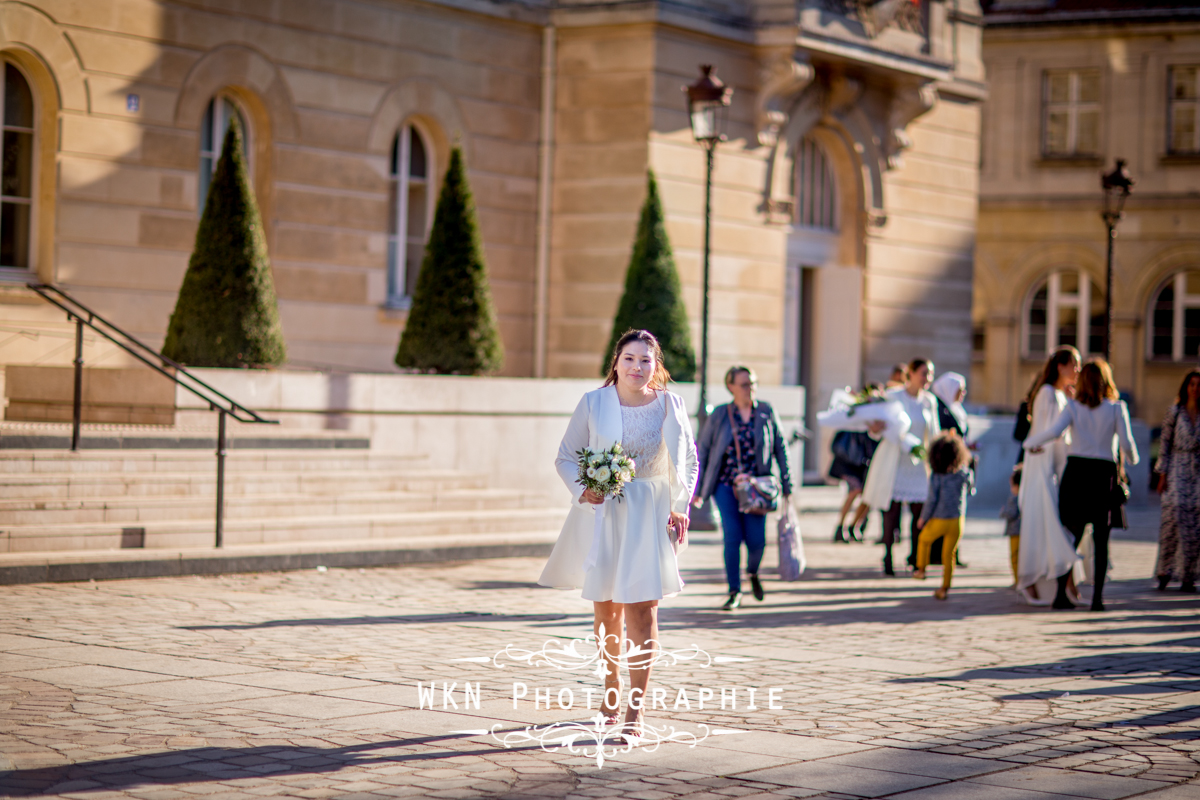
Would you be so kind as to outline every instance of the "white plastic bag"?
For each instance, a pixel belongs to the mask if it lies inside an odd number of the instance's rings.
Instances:
[[[777,524],[778,538],[779,565],[778,569],[781,579],[785,581],[795,581],[799,579],[806,567],[806,560],[799,526],[794,512],[789,506],[780,517]]]

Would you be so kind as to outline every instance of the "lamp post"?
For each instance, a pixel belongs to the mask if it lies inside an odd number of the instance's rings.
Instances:
[[[711,214],[712,180],[715,146],[724,138],[722,130],[733,90],[716,78],[713,65],[700,65],[701,76],[694,84],[684,87],[691,129],[695,140],[705,148],[706,166],[702,277],[701,337],[700,352],[698,428],[702,430],[708,415],[707,398],[708,339],[710,286]]]
[[[1114,335],[1113,312],[1113,273],[1114,243],[1116,235],[1116,226],[1123,215],[1123,207],[1135,182],[1130,176],[1124,159],[1117,159],[1113,171],[1101,176],[1101,185],[1104,195],[1105,206],[1101,216],[1107,228],[1107,243],[1104,359],[1111,364],[1111,352]]]

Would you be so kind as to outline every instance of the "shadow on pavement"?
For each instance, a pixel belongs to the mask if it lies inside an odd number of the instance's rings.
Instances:
[[[257,623],[218,625],[178,626],[178,629],[195,631],[210,630],[245,630],[284,627],[412,624],[447,623],[480,621],[515,622],[559,621],[567,618],[566,614],[522,614],[510,615],[485,612],[456,612],[458,613],[427,615],[397,615],[339,618],[312,618],[285,620],[273,620]]]
[[[353,765],[423,761],[472,755],[493,755],[497,748],[466,750],[423,750],[416,752],[376,754],[372,751],[391,750],[465,738],[458,736],[427,736],[332,748],[301,746],[270,746],[243,748],[207,747],[112,758],[52,767],[24,769],[0,773],[0,794],[12,797],[94,792],[113,792],[139,787],[165,786],[195,782],[224,781],[296,774],[317,774],[337,771]],[[540,749],[538,745],[507,748],[514,751]]]

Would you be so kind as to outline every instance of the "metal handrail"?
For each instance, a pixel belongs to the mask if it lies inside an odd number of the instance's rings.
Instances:
[[[78,451],[81,437],[83,345],[83,328],[88,327],[144,364],[204,401],[210,410],[218,413],[217,466],[215,532],[215,547],[223,547],[225,457],[226,459],[226,416],[243,423],[266,424],[279,424],[279,420],[269,420],[240,404],[191,373],[182,365],[156,351],[59,288],[49,284],[28,282],[27,287],[66,313],[68,320],[76,323],[74,375],[73,420],[71,451]],[[107,327],[127,341],[120,341],[97,324]]]

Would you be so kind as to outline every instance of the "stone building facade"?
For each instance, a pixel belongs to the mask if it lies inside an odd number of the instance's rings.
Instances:
[[[464,147],[511,376],[597,376],[621,289],[648,169],[658,175],[690,316],[699,339],[704,154],[691,137],[681,89],[708,63],[734,90],[725,143],[716,152],[713,229],[711,376],[738,362],[756,367],[764,383],[805,383],[818,406],[834,387],[882,378],[892,362],[922,355],[961,372],[969,368],[981,98],[984,94],[979,8],[974,0],[693,0],[661,4],[418,0],[2,0],[0,43],[10,90],[28,103],[3,122],[25,160],[1,201],[0,364],[68,364],[71,344],[62,316],[20,287],[32,277],[58,284],[152,345],[161,342],[191,248],[204,189],[228,119],[242,118],[293,365],[338,370],[390,371],[439,180],[455,141]],[[89,340],[85,361],[117,367],[121,359]]]
[[[1094,356],[1103,352],[1107,243],[1100,178],[1122,157],[1136,182],[1115,239],[1113,309],[1115,329],[1111,360],[1119,387],[1132,396],[1132,412],[1152,426],[1159,423],[1186,370],[1200,362],[1200,84],[1200,3],[1063,0],[1044,2],[994,0],[986,10],[984,53],[990,92],[985,107],[974,309],[976,331],[971,393],[974,400],[1015,409],[1049,349],[1069,343]]]

